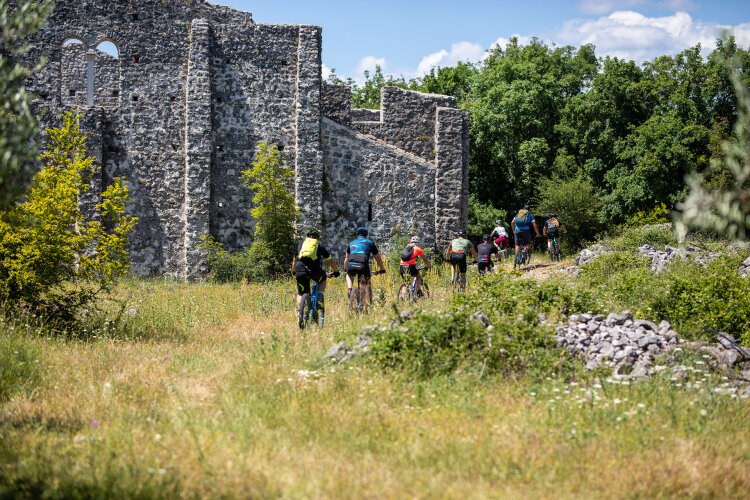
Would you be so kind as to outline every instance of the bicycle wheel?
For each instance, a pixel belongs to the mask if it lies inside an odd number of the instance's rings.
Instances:
[[[302,295],[300,305],[298,311],[298,325],[300,329],[306,329],[311,309],[310,295],[306,293]]]
[[[528,249],[525,253],[524,258],[525,264],[527,267],[530,263],[531,251],[529,250]]]
[[[405,300],[409,299],[409,295],[408,286],[405,284],[401,284],[398,289],[397,292],[397,298],[402,301],[407,301]]]
[[[431,295],[430,294],[429,288],[426,282],[422,281],[421,285],[420,286],[420,290],[418,296],[419,297],[425,298],[429,299]]]
[[[519,248],[515,253],[514,260],[514,270],[522,265],[523,259],[524,258],[522,249]]]

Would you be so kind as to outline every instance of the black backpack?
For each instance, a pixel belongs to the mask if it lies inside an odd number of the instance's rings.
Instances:
[[[408,245],[402,250],[401,255],[401,260],[406,261],[411,260],[414,248],[414,247],[410,245]]]

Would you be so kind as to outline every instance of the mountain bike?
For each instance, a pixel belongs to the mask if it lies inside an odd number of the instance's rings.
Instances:
[[[465,291],[466,287],[468,284],[468,278],[467,276],[466,281],[463,286],[461,286],[460,279],[460,270],[456,265],[456,271],[451,281],[451,289],[452,293],[456,293],[458,291]],[[476,266],[478,262],[474,261],[476,262],[467,263],[467,275],[468,273],[468,266]]]
[[[548,249],[549,256],[552,261],[560,261],[561,257],[561,253],[558,240],[558,236],[554,235],[551,240],[551,244]]]
[[[430,292],[427,283],[422,279],[418,292],[417,289],[417,277],[414,277],[409,284],[409,274],[404,273],[402,277],[403,282],[399,287],[397,291],[397,298],[404,301],[408,300],[411,302],[415,302],[420,298],[430,298]],[[419,273],[423,269],[420,265],[415,268]]]
[[[306,293],[302,295],[298,312],[298,322],[299,328],[304,330],[308,329],[310,322],[319,324],[322,329],[324,322],[324,309],[318,307],[321,292],[318,291],[318,282],[314,281],[311,288],[311,293]],[[329,278],[334,277],[334,273],[329,273],[325,275]]]
[[[521,267],[525,265],[528,266],[530,262],[531,252],[531,244],[525,244],[527,245],[520,246],[518,250],[516,251],[514,259],[514,270]]]
[[[370,304],[369,303],[363,303],[361,299],[360,284],[360,276],[357,279],[357,286],[352,288],[349,295],[349,311],[355,314],[363,313],[367,313],[367,309]],[[385,273],[385,271],[371,271],[371,276]],[[370,303],[372,302],[372,285],[371,283],[370,298]]]

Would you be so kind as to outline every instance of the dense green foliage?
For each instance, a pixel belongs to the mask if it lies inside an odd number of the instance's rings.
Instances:
[[[734,88],[738,97],[739,115],[734,128],[734,140],[723,143],[721,148],[712,160],[710,169],[704,173],[695,173],[686,180],[691,190],[689,197],[680,205],[681,215],[678,219],[682,232],[688,227],[694,227],[711,230],[732,238],[747,239],[750,234],[750,91],[739,74],[733,73]]]
[[[544,180],[567,181],[581,178],[602,201],[597,218],[604,224],[620,224],[637,212],[647,212],[662,204],[670,209],[687,196],[686,175],[706,169],[712,159],[721,159],[725,155],[721,143],[730,137],[738,115],[737,100],[726,61],[733,60],[743,86],[750,84],[750,51],[737,46],[733,38],[717,41],[717,47],[706,59],[701,56],[699,45],[672,56],[662,56],[642,65],[616,58],[597,58],[593,45],[551,47],[536,39],[523,47],[513,38],[506,47],[493,48],[482,63],[435,69],[420,79],[407,80],[385,76],[379,70],[361,86],[353,85],[352,106],[378,107],[380,86],[387,85],[456,96],[460,107],[471,114],[471,191],[482,202],[488,202],[512,215],[524,204],[543,199]],[[725,169],[709,177],[715,183],[726,182],[731,174]]]
[[[34,177],[26,195],[26,201],[0,213],[0,298],[12,304],[24,304],[54,315],[69,315],[109,288],[117,277],[126,273],[130,265],[127,248],[129,234],[135,226],[137,218],[125,214],[125,205],[129,200],[129,191],[121,178],[113,178],[112,183],[101,194],[101,201],[96,204],[97,219],[87,220],[80,206],[80,196],[90,189],[89,179],[98,168],[84,149],[85,136],[80,133],[77,113],[67,112],[63,116],[62,128],[46,130],[51,143],[49,150],[39,157],[44,166]]]
[[[495,227],[497,220],[505,220],[507,213],[503,210],[494,208],[492,204],[488,202],[483,202],[474,194],[470,194],[468,202],[468,237],[473,241],[480,241],[483,234],[488,233]],[[510,227],[505,227],[508,232]]]
[[[602,228],[599,217],[601,212],[602,203],[592,185],[580,176],[569,180],[555,179],[544,179],[540,182],[538,200],[535,204],[539,210],[535,217],[541,233],[543,222],[550,213],[554,213],[558,219],[566,228],[569,233],[560,240],[565,247],[576,246],[585,241],[591,241]]]
[[[0,0],[0,204],[0,209],[8,207],[23,193],[32,174],[30,163],[36,155],[36,146],[33,141],[38,132],[37,120],[30,107],[31,97],[26,93],[24,85],[26,78],[43,65],[44,61],[40,61],[34,68],[25,67],[18,59],[28,50],[28,46],[22,44],[23,39],[41,28],[52,8],[53,0],[8,2],[8,0]]]

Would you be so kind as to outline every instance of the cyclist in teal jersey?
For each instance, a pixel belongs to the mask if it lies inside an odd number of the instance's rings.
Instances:
[[[515,241],[515,254],[517,255],[521,245],[528,247],[531,243],[531,228],[533,228],[538,238],[540,235],[534,217],[529,210],[529,206],[525,205],[516,215],[511,222],[511,227],[514,233]]]
[[[358,237],[349,244],[346,249],[345,254],[344,268],[346,272],[346,277],[348,289],[348,295],[351,301],[354,282],[354,278],[358,276],[358,282],[362,293],[361,300],[363,304],[369,303],[371,270],[369,264],[371,254],[380,268],[380,272],[384,273],[385,269],[384,264],[376,246],[368,237],[368,233],[367,229],[363,227],[359,227],[356,231]]]
[[[466,253],[470,251],[476,261],[478,255],[474,245],[466,237],[466,231],[460,230],[457,235],[458,237],[450,242],[446,254],[446,259],[451,263],[451,281],[453,282],[456,271],[456,266],[458,266],[460,274],[460,281],[461,289],[465,289],[467,264],[466,257]]]

